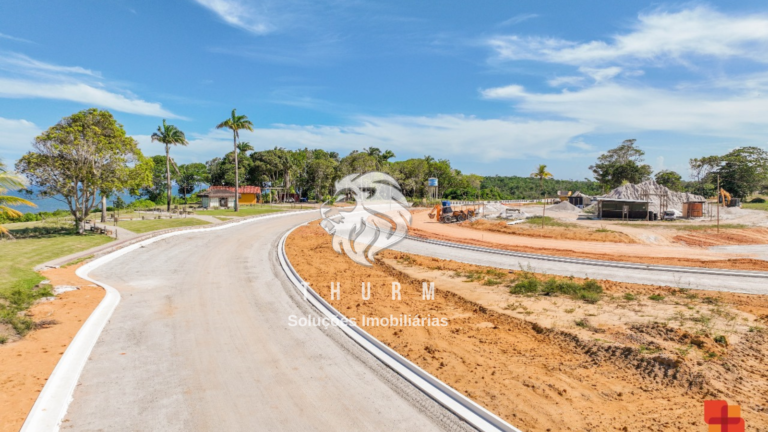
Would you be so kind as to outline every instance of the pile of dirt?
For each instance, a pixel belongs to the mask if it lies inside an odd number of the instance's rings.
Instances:
[[[486,217],[497,218],[504,217],[507,207],[499,203],[488,203],[483,205],[483,210]]]
[[[569,212],[578,213],[582,210],[571,204],[567,201],[562,201],[546,208],[547,211],[560,212]]]
[[[566,430],[613,431],[648,429],[648,424],[659,425],[652,430],[686,430],[701,423],[701,399],[725,398],[742,406],[742,413],[750,425],[762,430],[768,423],[762,396],[767,389],[764,371],[754,363],[765,355],[766,333],[749,332],[738,341],[729,334],[728,341],[732,343],[727,349],[707,336],[700,349],[686,333],[674,334],[663,323],[639,322],[637,327],[597,327],[583,318],[581,326],[574,319],[596,311],[556,301],[546,309],[560,308],[567,318],[552,326],[536,324],[533,310],[507,308],[513,295],[506,293],[498,305],[482,303],[444,289],[436,282],[435,300],[422,300],[421,275],[411,276],[383,262],[387,258],[415,264],[428,271],[442,271],[448,279],[453,272],[481,271],[455,262],[385,251],[372,267],[358,266],[343,255],[332,253],[328,236],[314,223],[298,229],[288,239],[286,246],[288,257],[302,277],[336,308],[372,335],[427,371],[517,427],[529,431]],[[448,325],[371,324],[362,318],[388,318],[390,323],[400,317],[425,320],[446,320]],[[459,289],[471,284],[484,291],[507,290],[503,285],[467,283],[457,279]],[[328,285],[331,280],[341,282],[341,299],[331,299]],[[360,300],[360,281],[371,282],[370,300]],[[402,300],[392,300],[392,281],[401,283]],[[657,303],[647,300],[626,305],[633,308],[645,303],[650,310]],[[648,292],[667,294],[662,287],[649,287]],[[681,293],[675,300],[685,302],[690,292]],[[610,342],[623,334],[628,343]],[[698,308],[703,299],[694,301]],[[537,301],[550,301],[538,296]]]
[[[653,180],[649,180],[638,184],[625,184],[613,190],[604,197],[608,198],[638,200],[647,200],[651,201],[651,207],[658,210],[662,197],[666,197],[667,208],[682,211],[683,202],[694,201],[705,201],[704,197],[698,195],[682,192],[676,192],[671,190],[664,186],[657,183]]]

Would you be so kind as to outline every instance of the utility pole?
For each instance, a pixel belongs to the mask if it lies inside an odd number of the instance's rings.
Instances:
[[[722,194],[720,186],[720,176],[718,173],[717,182],[717,191],[718,195],[717,210],[717,232],[719,235],[720,229],[719,227],[720,223],[720,204],[721,198],[724,202],[724,196],[722,196]]]

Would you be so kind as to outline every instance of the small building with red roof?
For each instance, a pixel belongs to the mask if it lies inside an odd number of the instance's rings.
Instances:
[[[199,192],[198,195],[201,199],[201,206],[206,209],[221,208],[228,208],[234,205],[235,193],[235,188],[232,186],[210,186],[207,190]],[[257,186],[241,186],[237,195],[238,203],[242,205],[245,204],[255,204],[261,202],[261,188]]]

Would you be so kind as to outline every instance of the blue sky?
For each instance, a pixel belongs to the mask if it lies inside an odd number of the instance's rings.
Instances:
[[[66,115],[93,106],[111,110],[148,156],[162,152],[148,137],[165,117],[186,132],[191,146],[172,150],[178,162],[204,161],[231,150],[231,136],[212,128],[235,107],[253,120],[258,129],[242,137],[258,149],[318,147],[343,153],[370,146],[393,150],[399,159],[428,155],[447,158],[460,170],[485,175],[528,175],[538,163],[547,163],[557,178],[585,178],[596,156],[627,138],[636,138],[654,169],[674,169],[686,176],[688,158],[721,153],[742,145],[767,146],[768,133],[768,8],[760,1],[690,3],[562,1],[433,1],[179,0],[165,1],[87,0],[78,2],[5,0],[0,7],[0,156],[9,164],[29,149],[34,136]]]

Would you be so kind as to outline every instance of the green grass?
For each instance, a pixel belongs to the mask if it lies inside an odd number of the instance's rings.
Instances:
[[[201,210],[196,213],[200,215],[217,216],[242,217],[284,211],[283,209],[269,206],[253,206],[251,207],[241,207],[238,212],[234,212],[234,210],[223,209],[207,210]]]
[[[575,227],[579,225],[575,225],[577,224],[562,221],[558,219],[552,218],[548,216],[534,216],[534,217],[526,219],[526,224],[541,226],[542,224],[542,218],[543,220],[543,225],[553,227]]]
[[[195,218],[187,217],[188,218],[168,219],[154,219],[127,221],[122,221],[118,222],[118,226],[136,233],[145,233],[153,231],[172,228],[193,226],[210,224],[210,222]]]
[[[551,277],[545,281],[539,280],[533,273],[527,272],[521,272],[517,277],[516,281],[508,286],[511,294],[563,294],[575,299],[581,300],[593,304],[599,302],[603,291],[602,286],[594,280],[587,280],[581,283],[576,282],[570,279],[558,279]]]
[[[33,328],[34,324],[29,318],[18,315],[39,298],[52,295],[48,289],[35,290],[31,289],[43,279],[39,274],[33,271],[33,267],[53,259],[107,243],[112,240],[109,236],[87,234],[82,236],[73,234],[70,227],[37,226],[31,227],[17,228],[13,226],[8,227],[17,240],[0,240],[0,300],[0,322],[11,325],[18,334],[23,335]]]
[[[747,209],[752,209],[757,210],[768,211],[768,202],[766,203],[742,203],[742,208]]]

